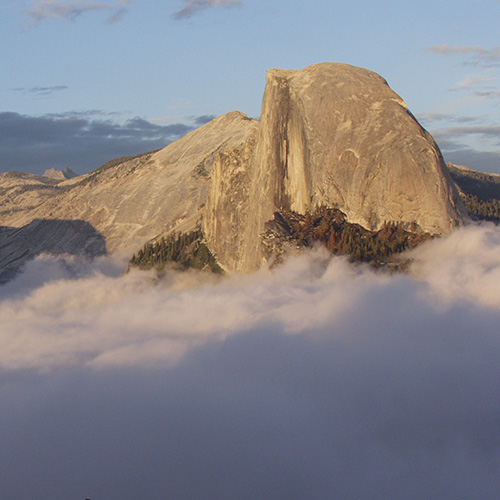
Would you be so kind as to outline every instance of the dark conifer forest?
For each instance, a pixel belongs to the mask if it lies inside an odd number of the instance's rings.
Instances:
[[[185,233],[171,233],[167,238],[163,237],[158,241],[149,242],[133,256],[128,266],[137,267],[141,269],[149,269],[153,267],[162,270],[168,265],[183,269],[192,268],[200,270],[207,270],[217,273],[223,272],[216,260],[203,240],[203,235],[201,229],[197,229],[193,231]]]

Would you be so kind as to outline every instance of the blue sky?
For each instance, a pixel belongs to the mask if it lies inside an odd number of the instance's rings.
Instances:
[[[162,147],[210,118],[235,109],[258,118],[265,81],[265,70],[274,67],[296,69],[324,61],[343,62],[370,69],[382,75],[433,135],[444,152],[445,159],[482,170],[500,172],[500,76],[500,0],[406,1],[395,2],[362,0],[347,2],[320,0],[170,0],[130,1],[37,0],[1,3],[0,10],[1,53],[0,94],[0,169],[43,173],[44,169],[70,166],[79,173],[92,170],[109,159]]]

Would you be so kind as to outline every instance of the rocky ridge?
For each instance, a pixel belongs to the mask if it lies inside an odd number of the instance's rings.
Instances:
[[[323,63],[300,70],[268,70],[259,128],[241,149],[222,153],[216,162],[203,227],[210,247],[228,271],[247,271],[257,268],[264,263],[265,257],[260,238],[267,222],[277,210],[290,210],[301,213],[323,206],[341,209],[351,223],[357,223],[371,230],[378,230],[388,221],[417,225],[421,230],[434,234],[446,234],[468,217],[436,144],[428,132],[422,128],[398,95],[392,91],[384,79],[371,71],[343,64]]]
[[[77,177],[77,175],[70,167],[66,167],[66,168],[62,170],[58,170],[54,168],[48,169],[44,172],[43,176],[46,177],[57,180],[58,181],[62,181],[76,177]]]
[[[234,147],[245,142],[257,123],[241,113],[233,112],[217,118],[159,151],[122,159],[118,164],[98,169],[91,173],[60,182],[48,178],[29,175],[29,186],[24,181],[24,173],[14,177],[19,188],[6,200],[2,196],[1,217],[1,226],[21,227],[36,219],[65,220],[82,220],[91,224],[104,238],[109,252],[125,251],[131,253],[151,238],[168,233],[172,230],[185,231],[193,229],[200,220],[209,189],[212,166],[219,151]],[[4,184],[0,175],[0,190]]]
[[[239,112],[230,112],[215,119],[161,150],[110,162],[91,173],[65,180],[19,173],[0,174],[0,225],[7,231],[28,226],[33,220],[84,221],[104,240],[108,252],[126,252],[130,255],[148,241],[171,233],[192,231],[201,222],[207,245],[226,271],[251,271],[262,265],[267,257],[261,241],[265,226],[276,211],[288,210],[303,214],[322,206],[343,210],[348,221],[375,231],[390,221],[416,227],[431,234],[446,234],[466,218],[465,210],[433,139],[418,123],[399,96],[392,91],[382,77],[370,71],[343,64],[325,63],[298,70],[268,70],[260,121],[254,120]],[[10,238],[9,257],[24,253],[22,240],[14,252],[16,238]],[[5,252],[4,245],[0,244],[0,266]]]

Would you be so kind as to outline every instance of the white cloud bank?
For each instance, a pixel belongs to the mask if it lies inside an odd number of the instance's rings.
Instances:
[[[434,241],[413,252],[412,276],[388,276],[352,266],[341,259],[330,260],[320,251],[292,260],[274,272],[200,283],[198,274],[172,275],[161,281],[148,273],[133,273],[121,277],[110,261],[103,260],[92,266],[41,258],[31,264],[24,275],[0,289],[0,369],[1,497],[51,499],[81,498],[160,499],[303,499],[307,498],[494,499],[500,489],[500,326],[500,229],[489,225],[456,231],[450,238]]]

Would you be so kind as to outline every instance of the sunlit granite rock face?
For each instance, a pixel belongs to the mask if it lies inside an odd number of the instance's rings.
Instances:
[[[90,173],[55,184],[50,178],[17,173],[0,174],[0,193],[5,193],[0,199],[0,226],[17,228],[25,226],[35,219],[77,220],[86,221],[105,239],[108,252],[126,251],[131,254],[149,240],[173,231],[188,231],[194,229],[201,219],[209,188],[213,164],[219,152],[243,145],[258,123],[240,112],[230,112],[215,119],[159,151],[142,155],[123,161],[112,162]]]
[[[62,170],[58,170],[54,168],[48,169],[44,172],[43,176],[52,179],[59,181],[62,181],[76,177],[77,175],[70,167],[66,167],[66,168]]]
[[[14,172],[0,174],[0,228],[10,239],[3,252],[10,263],[27,254],[18,240],[27,232],[14,229],[28,227],[30,237],[43,242],[43,249],[65,248],[64,237],[79,243],[72,232],[54,230],[64,226],[54,224],[50,234],[37,236],[36,231],[48,231],[44,224],[29,225],[33,220],[72,221],[84,222],[90,239],[102,238],[102,247],[109,252],[134,252],[146,242],[171,232],[193,230],[201,221],[208,245],[226,271],[243,272],[258,269],[265,261],[261,235],[276,210],[287,209],[302,213],[322,205],[340,208],[350,221],[372,229],[380,228],[386,220],[416,223],[423,231],[444,235],[463,221],[465,212],[436,145],[431,136],[421,127],[402,101],[379,75],[363,69],[343,64],[325,63],[294,71],[273,69],[268,71],[260,122],[238,112],[231,112],[219,117],[159,151],[113,161],[88,174],[65,180]]]
[[[384,79],[371,71],[343,64],[325,63],[294,71],[273,69],[268,71],[260,122],[255,133],[242,148],[219,155],[215,165],[211,189],[204,218],[204,228],[210,245],[226,269],[233,271],[249,271],[263,264],[263,254],[260,237],[266,223],[277,209],[288,209],[301,213],[322,205],[340,208],[350,221],[371,229],[379,229],[385,221],[416,223],[422,230],[435,234],[446,234],[463,220],[465,212],[444,164],[440,151],[431,136],[419,124],[399,96],[392,91]]]

